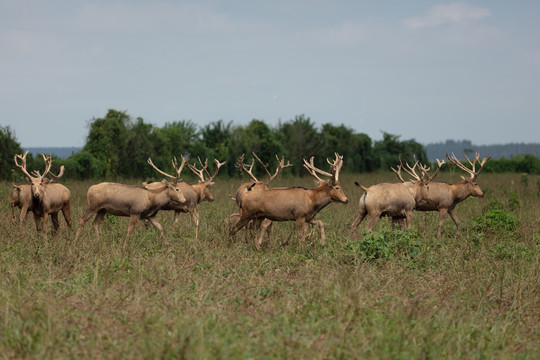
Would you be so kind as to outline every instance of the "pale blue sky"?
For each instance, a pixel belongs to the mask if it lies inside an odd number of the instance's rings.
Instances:
[[[130,1],[126,0],[74,1],[0,0],[0,124],[11,126],[22,146],[83,146],[88,131],[87,124],[91,118],[104,116],[110,107],[157,125],[184,119],[203,125],[221,119],[239,125],[258,118],[273,126],[301,114],[308,116],[318,125],[325,123],[344,124],[377,140],[384,131],[423,143],[467,139],[478,145],[514,142],[540,142],[540,1],[348,1],[330,0],[224,1]]]

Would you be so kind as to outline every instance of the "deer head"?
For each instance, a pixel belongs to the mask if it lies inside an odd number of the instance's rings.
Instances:
[[[32,176],[27,170],[26,167],[26,157],[29,151],[26,151],[24,155],[15,155],[14,160],[17,167],[19,167],[26,176],[31,185],[32,195],[35,199],[40,199],[43,193],[43,186],[50,182],[44,177],[49,173],[52,163],[52,156],[46,157],[43,153],[42,155],[45,162],[45,170],[42,176],[39,171],[34,171]],[[62,165],[59,175],[55,178],[58,178],[63,175],[63,167]]]

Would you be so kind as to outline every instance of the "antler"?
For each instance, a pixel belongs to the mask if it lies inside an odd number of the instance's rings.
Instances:
[[[52,157],[50,154],[48,157],[43,154],[43,153],[41,154],[44,160],[46,167],[43,175],[42,176],[38,170],[33,171],[35,177],[42,179],[49,172],[52,165]]]
[[[28,151],[27,151],[23,154],[25,155],[15,155],[14,157],[14,161],[17,167],[21,168],[24,174],[30,178],[35,177],[35,176],[30,175],[26,169],[26,157],[28,153]],[[17,159],[19,159],[21,160],[21,164],[20,165]]]
[[[311,157],[309,164],[304,158],[304,166],[312,176],[314,176],[318,181],[324,181],[316,175],[318,173],[331,178],[329,180],[332,185],[334,185],[338,183],[339,172],[342,166],[343,162],[343,157],[336,153],[335,154],[336,158],[332,163],[328,158],[327,160],[331,167],[331,173],[326,172],[319,169],[314,166],[314,156]]]
[[[404,183],[406,182],[403,178],[401,173],[402,165],[402,164],[398,165],[397,166],[398,171],[392,167],[391,166],[391,170],[395,172],[399,179]]]
[[[437,175],[439,172],[441,167],[445,162],[444,160],[440,161],[439,159],[436,159],[437,163],[437,168],[434,174],[430,176],[429,173],[429,172],[431,169],[422,164],[419,164],[419,166],[420,170],[424,173],[427,178],[426,184],[432,181]]]
[[[214,180],[218,173],[221,166],[222,166],[227,163],[225,162],[227,161],[220,162],[216,159],[214,159],[215,162],[217,167],[215,173],[211,176],[210,176],[208,181],[211,182]]]
[[[175,168],[176,176],[171,175],[167,173],[166,173],[155,166],[152,161],[151,158],[148,158],[147,162],[157,171],[163,175],[173,179],[177,182],[181,181],[180,176],[181,171],[182,171],[184,166],[187,161],[183,156],[181,156],[182,160],[181,164],[178,168],[177,160],[175,156],[174,158],[173,156],[172,163],[174,170]]]
[[[476,179],[476,178],[483,169],[484,164],[492,157],[490,156],[487,158],[483,158],[481,162],[480,162],[479,157],[479,153],[476,153],[475,156],[474,162],[471,162],[469,158],[465,155],[465,157],[473,169],[469,169],[458,160],[454,153],[452,153],[452,157],[449,157],[448,153],[446,153],[446,156],[450,163],[451,163],[470,174],[470,175],[472,179]],[[480,168],[478,171],[475,171],[475,165],[477,161],[480,163]]]
[[[285,163],[284,156],[282,156],[281,161],[278,157],[276,153],[276,158],[278,161],[278,165],[277,165],[275,173],[272,175],[270,175],[267,170],[268,175],[269,174],[269,178],[264,181],[265,184],[267,184],[273,180],[284,168],[294,166],[288,160],[286,165]]]
[[[238,160],[235,166],[241,170],[242,170],[248,174],[255,182],[259,182],[259,180],[254,176],[252,172],[254,164],[255,159],[252,159],[252,162],[250,166],[246,166],[243,161],[244,161],[244,154],[242,154],[242,155]],[[249,167],[249,171],[248,169]]]
[[[54,175],[51,171],[50,174],[53,178],[50,181],[51,183],[56,181],[63,176],[64,172],[64,165],[61,165],[60,170],[58,174],[59,175]]]
[[[416,173],[415,169],[417,165],[418,167],[418,162],[415,157],[415,162],[414,166],[411,167],[407,162],[406,164],[407,168],[404,167],[402,163],[401,157],[399,157],[401,168],[417,181],[421,181],[423,179]],[[408,168],[409,170],[406,169]]]
[[[208,160],[206,159],[204,166],[200,158],[198,158],[200,164],[202,168],[200,170],[196,168],[196,166],[195,164],[191,165],[188,161],[188,166],[190,170],[194,173],[200,178],[200,182],[205,182],[204,176],[204,172],[206,172],[208,176],[210,176],[208,172],[207,173]]]

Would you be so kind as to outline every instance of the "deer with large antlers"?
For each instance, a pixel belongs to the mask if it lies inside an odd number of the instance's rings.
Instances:
[[[366,216],[369,216],[369,221],[366,227],[368,231],[372,230],[375,226],[379,218],[383,216],[390,216],[395,224],[401,218],[405,219],[404,227],[409,227],[412,222],[412,215],[415,207],[423,198],[427,197],[428,191],[428,185],[438,172],[426,179],[424,177],[429,169],[421,165],[420,166],[417,160],[412,168],[408,163],[406,169],[401,163],[397,166],[398,170],[392,169],[404,183],[380,183],[367,188],[361,185],[356,181],[355,184],[363,189],[365,193],[360,197],[358,214],[351,228],[351,232],[355,230]],[[406,183],[401,174],[402,168],[414,179]],[[418,175],[415,169],[418,165],[422,175]]]
[[[230,232],[231,237],[252,220],[264,218],[274,221],[295,221],[297,226],[298,240],[304,241],[307,224],[319,225],[321,232],[321,243],[325,243],[324,224],[315,217],[321,210],[332,202],[348,203],[348,199],[339,185],[339,173],[343,164],[343,157],[335,153],[336,159],[331,163],[328,159],[331,169],[331,173],[319,169],[314,166],[313,156],[308,163],[304,158],[304,166],[312,176],[316,177],[318,186],[314,189],[296,188],[269,188],[263,191],[249,192],[244,195],[242,201],[242,212],[239,220]],[[326,180],[322,180],[317,174],[330,177]]]
[[[439,219],[437,233],[438,238],[441,234],[441,230],[447,214],[449,214],[456,226],[457,230],[457,236],[461,235],[459,224],[459,220],[455,212],[455,207],[461,202],[470,196],[475,197],[483,197],[483,190],[478,186],[477,178],[484,165],[491,157],[483,158],[481,162],[478,154],[476,154],[473,162],[466,155],[465,157],[471,166],[471,169],[467,168],[463,163],[459,161],[453,153],[451,157],[446,153],[447,161],[471,175],[467,178],[461,175],[462,181],[454,184],[442,182],[430,182],[428,195],[416,204],[415,210],[422,211],[438,211],[439,215]],[[476,171],[476,163],[479,163],[479,169]],[[439,167],[441,162],[437,160]]]
[[[61,166],[59,174],[55,175],[50,172],[52,164],[52,157],[41,154],[44,160],[46,166],[42,175],[39,171],[33,171],[33,176],[26,170],[26,160],[27,152],[23,155],[14,155],[15,165],[21,169],[30,185],[22,185],[18,186],[13,183],[14,189],[12,195],[12,209],[16,206],[21,206],[21,212],[19,218],[21,224],[29,210],[33,213],[37,231],[47,231],[48,218],[50,214],[53,224],[53,236],[59,228],[58,214],[61,210],[70,232],[72,224],[70,210],[71,193],[63,184],[54,183],[64,174],[64,166]],[[52,179],[46,178],[46,175],[51,175]],[[13,211],[13,217],[15,220],[15,215]]]
[[[200,220],[198,204],[204,201],[214,202],[214,196],[211,191],[212,186],[221,166],[223,166],[227,161],[220,162],[215,158],[216,170],[212,176],[208,171],[208,160],[203,164],[200,158],[198,159],[201,169],[197,168],[196,164],[190,164],[184,156],[182,156],[182,163],[185,163],[192,172],[198,176],[200,180],[197,184],[189,184],[185,182],[179,182],[178,185],[187,200],[184,202],[172,202],[166,206],[163,210],[174,210],[175,213],[173,225],[178,223],[180,213],[190,213],[192,221],[195,226],[195,240],[197,240],[200,226]],[[160,170],[152,164],[151,164],[156,170],[167,177],[171,177],[172,176]],[[172,165],[176,168],[174,161]],[[208,178],[205,180],[205,173]]]
[[[88,189],[86,210],[79,222],[75,238],[75,242],[79,238],[82,228],[87,221],[96,213],[93,225],[97,238],[100,239],[99,226],[104,217],[107,213],[117,216],[129,217],[129,225],[126,237],[123,244],[123,249],[125,249],[129,238],[137,222],[141,219],[146,219],[157,229],[160,234],[162,241],[166,243],[164,231],[156,216],[159,210],[162,210],[172,202],[183,203],[187,201],[178,185],[179,179],[184,163],[180,167],[175,168],[177,176],[167,175],[175,179],[172,183],[164,180],[161,182],[142,186],[105,182],[93,185]],[[162,171],[156,168],[149,157],[148,163],[162,174]]]
[[[246,165],[244,162],[244,154],[239,158],[235,166],[242,171],[249,175],[253,181],[244,183],[240,185],[236,192],[235,200],[240,212],[231,214],[225,222],[229,225],[233,225],[241,218],[243,196],[247,193],[261,191],[268,189],[268,184],[277,177],[280,172],[285,168],[293,166],[288,160],[286,165],[283,155],[281,161],[276,154],[276,159],[278,162],[274,174],[271,174],[268,168],[269,165],[264,163],[255,153],[252,153],[254,157],[252,160],[251,165]],[[258,229],[260,230],[260,237],[256,243],[258,249],[262,241],[265,231],[267,234],[270,240],[272,223],[269,219],[258,218],[258,219],[251,221],[245,226],[246,230],[246,242],[247,242],[249,234]],[[253,173],[255,158],[262,165],[267,175],[266,179],[260,182]]]

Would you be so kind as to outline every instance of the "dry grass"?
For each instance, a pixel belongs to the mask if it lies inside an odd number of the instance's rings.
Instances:
[[[9,205],[10,183],[1,183],[0,305],[0,357],[11,358],[297,358],[540,358],[540,212],[538,180],[532,177],[527,184],[520,175],[482,174],[480,181],[487,195],[481,199],[468,199],[457,207],[464,226],[463,237],[456,238],[454,224],[448,218],[441,239],[434,239],[438,217],[432,213],[423,226],[418,212],[414,220],[413,238],[419,242],[418,254],[412,259],[400,255],[369,260],[354,248],[364,240],[360,231],[349,236],[349,228],[354,219],[360,190],[352,184],[355,179],[365,185],[394,180],[394,173],[364,175],[343,175],[341,182],[351,201],[350,205],[330,204],[319,216],[326,224],[328,240],[326,246],[320,246],[317,231],[302,245],[297,242],[293,223],[274,224],[272,242],[264,241],[262,251],[256,251],[253,243],[243,243],[241,234],[230,242],[223,222],[226,216],[235,211],[235,203],[228,198],[242,181],[218,179],[214,190],[216,202],[201,204],[201,237],[194,242],[194,231],[188,215],[184,215],[176,229],[171,229],[173,213],[160,212],[159,218],[166,230],[171,247],[162,248],[156,231],[139,224],[124,254],[120,248],[127,230],[127,219],[109,217],[102,223],[102,242],[96,241],[90,224],[85,227],[80,242],[70,243],[62,218],[60,235],[55,238],[36,234],[32,217],[21,227],[12,225]],[[511,233],[496,229],[482,232],[475,227],[474,217],[483,216],[495,200],[519,219],[519,226]],[[85,195],[90,182],[68,182],[71,193],[74,225],[84,211]],[[310,178],[277,180],[274,185],[311,185]],[[378,234],[387,234],[388,224],[381,220],[376,229]],[[439,174],[442,180],[458,181],[458,174]]]

